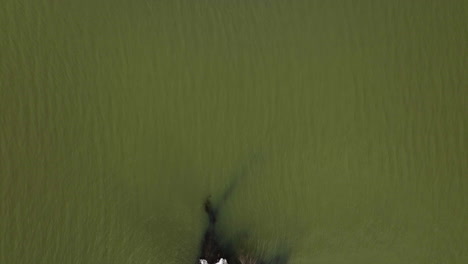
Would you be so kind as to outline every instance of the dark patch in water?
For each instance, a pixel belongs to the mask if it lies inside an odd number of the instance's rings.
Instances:
[[[286,264],[289,259],[289,250],[285,250],[283,254],[278,254],[267,260],[258,258],[247,253],[243,249],[242,253],[237,249],[232,241],[228,241],[223,238],[217,230],[217,226],[218,210],[211,205],[210,197],[208,197],[205,202],[204,207],[209,219],[209,223],[207,228],[205,231],[201,245],[200,254],[197,260],[199,264],[199,259],[205,259],[210,264],[215,264],[221,257],[227,260],[228,264]]]
[[[283,249],[283,253],[271,257],[267,259],[262,259],[251,254],[245,249],[240,249],[234,240],[229,240],[222,236],[218,229],[219,228],[217,224],[219,213],[222,206],[231,195],[233,191],[238,184],[239,178],[247,174],[248,167],[244,167],[229,186],[222,196],[221,200],[217,207],[213,206],[210,196],[204,201],[204,209],[208,217],[209,222],[202,239],[200,247],[200,253],[198,257],[197,264],[201,258],[207,260],[208,264],[215,264],[221,257],[227,260],[228,264],[287,264],[289,259],[290,253],[290,249]],[[255,161],[259,156],[255,156]]]

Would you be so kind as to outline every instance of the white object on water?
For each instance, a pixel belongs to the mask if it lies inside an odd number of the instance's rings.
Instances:
[[[229,264],[226,262],[228,261],[222,258],[215,264]]]
[[[228,264],[227,260],[222,258],[215,264]],[[200,259],[200,264],[210,264],[204,259]]]

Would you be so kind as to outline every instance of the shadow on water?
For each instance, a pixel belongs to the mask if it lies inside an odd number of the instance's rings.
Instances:
[[[247,248],[242,248],[240,241],[249,235],[248,229],[240,233],[233,239],[229,239],[223,236],[223,233],[218,224],[218,219],[226,202],[233,194],[242,180],[247,175],[253,164],[262,161],[262,156],[258,154],[254,154],[250,161],[238,171],[233,176],[232,182],[228,186],[221,196],[218,202],[214,205],[210,194],[206,199],[204,203],[204,209],[208,219],[208,226],[207,226],[200,244],[200,252],[196,263],[200,263],[200,259],[204,259],[210,264],[216,263],[222,258],[226,260],[230,264],[287,264],[290,256],[290,249],[286,247],[279,249],[280,253],[264,258],[257,256]]]

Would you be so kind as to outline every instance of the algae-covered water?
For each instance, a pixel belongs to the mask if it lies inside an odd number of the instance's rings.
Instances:
[[[290,263],[468,263],[467,76],[467,5],[465,1],[253,1],[241,0],[25,1],[2,0],[0,6],[0,264],[54,263],[195,263],[206,221],[202,208],[203,201],[210,193],[215,202],[235,179],[239,179],[220,216],[220,226],[225,237],[244,236],[243,249],[264,258],[286,249],[291,251]]]

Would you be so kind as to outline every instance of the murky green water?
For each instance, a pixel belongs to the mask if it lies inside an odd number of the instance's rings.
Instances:
[[[291,263],[468,263],[467,92],[467,14],[465,1],[205,1],[34,1],[2,1],[0,12],[0,263],[193,263],[206,220],[200,207],[207,194],[220,195],[237,173],[243,175],[220,220],[227,236],[242,231],[250,232],[245,247],[264,256],[288,246],[292,250]]]

